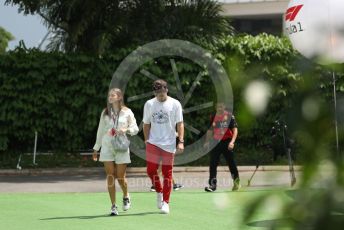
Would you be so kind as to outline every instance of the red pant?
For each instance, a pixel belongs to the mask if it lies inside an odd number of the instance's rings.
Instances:
[[[174,153],[167,152],[156,146],[148,143],[146,145],[146,155],[147,169],[147,173],[151,180],[155,188],[156,192],[163,193],[163,201],[169,204],[169,200],[172,187],[172,175],[174,159]],[[162,172],[164,180],[163,183],[163,187],[162,187],[158,173],[158,168],[161,161],[162,163]]]

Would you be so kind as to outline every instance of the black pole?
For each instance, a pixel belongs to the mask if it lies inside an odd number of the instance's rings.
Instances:
[[[335,127],[336,143],[336,147],[337,155],[340,156],[339,148],[339,144],[338,129],[337,108],[337,104],[336,87],[336,78],[335,73],[336,72],[332,71],[333,83],[333,89],[334,105],[334,119]]]
[[[289,168],[291,184],[292,188],[294,186],[296,182],[296,178],[293,164],[293,160],[291,154],[291,150],[289,146],[286,145],[288,145],[287,140],[287,135],[286,128],[287,130],[287,126],[283,121],[282,126],[283,137],[284,145],[284,149],[286,156],[287,154],[288,160]]]

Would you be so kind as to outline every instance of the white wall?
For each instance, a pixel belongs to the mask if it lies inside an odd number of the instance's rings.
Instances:
[[[218,2],[223,2],[223,14],[226,15],[234,17],[252,16],[259,15],[274,15],[279,14],[283,15],[286,10],[289,2],[289,0],[223,0]]]

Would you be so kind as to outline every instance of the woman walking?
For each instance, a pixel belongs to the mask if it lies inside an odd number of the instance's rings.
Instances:
[[[123,210],[126,211],[130,208],[131,202],[128,190],[126,175],[127,164],[131,163],[130,156],[129,146],[124,150],[117,150],[115,143],[113,141],[115,137],[119,137],[119,135],[134,135],[138,133],[138,127],[133,112],[123,104],[123,95],[120,89],[117,88],[109,89],[107,106],[101,114],[97,134],[96,142],[93,148],[93,160],[97,161],[97,154],[101,148],[99,160],[104,163],[104,167],[107,177],[107,182],[108,190],[111,202],[111,208],[110,215],[118,215],[118,207],[116,204],[116,199],[115,180],[116,178],[123,192]]]

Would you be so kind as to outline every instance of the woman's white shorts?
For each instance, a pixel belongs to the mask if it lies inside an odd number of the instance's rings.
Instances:
[[[128,148],[128,150],[124,152],[120,152],[114,151],[114,150],[111,144],[111,137],[105,134],[102,140],[102,148],[101,148],[99,161],[102,162],[112,161],[116,163],[117,164],[127,164],[131,163],[130,156],[130,152]]]

